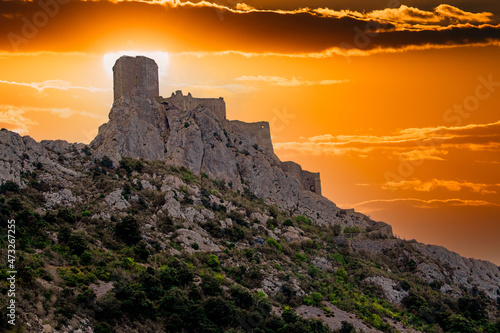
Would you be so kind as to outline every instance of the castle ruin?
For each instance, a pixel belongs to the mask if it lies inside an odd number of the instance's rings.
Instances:
[[[121,56],[116,62],[113,68],[114,92],[114,100],[116,100],[123,96],[129,95],[142,94],[147,96],[153,98],[159,95],[158,66],[154,60],[143,56],[132,57],[128,56]]]
[[[132,57],[128,56],[122,56],[117,61],[113,68],[114,82],[114,100],[116,101],[123,96],[132,95],[140,95],[149,97],[164,106],[165,110],[176,109],[183,111],[193,110],[200,106],[210,110],[219,120],[224,127],[229,130],[233,130],[251,135],[259,147],[262,147],[270,153],[274,153],[269,123],[265,122],[248,123],[236,120],[227,120],[226,115],[226,105],[223,97],[215,98],[195,98],[189,93],[185,96],[180,89],[167,98],[159,97],[158,67],[154,60],[148,58],[143,56]],[[301,166],[294,162],[281,162],[281,169],[298,180],[303,189],[321,195],[321,187],[320,174],[302,170]]]

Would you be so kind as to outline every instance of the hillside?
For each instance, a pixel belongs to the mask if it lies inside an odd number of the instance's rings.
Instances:
[[[319,332],[340,329],[343,320],[367,331],[412,332],[411,327],[421,331],[496,332],[499,328],[493,324],[498,318],[498,267],[486,262],[466,259],[444,249],[401,240],[382,233],[339,224],[321,225],[298,213],[280,210],[258,198],[246,187],[241,191],[233,191],[230,185],[202,174],[197,176],[187,169],[142,160],[124,159],[114,169],[110,158],[95,159],[88,147],[79,145],[41,143],[32,145],[43,150],[59,167],[34,162],[33,171],[21,172],[22,189],[11,180],[1,185],[1,220],[16,218],[18,249],[19,320],[28,332],[73,331],[78,327],[84,332],[228,331],[230,327],[237,331],[252,329],[256,332]],[[295,317],[294,311],[305,316],[315,312],[314,319],[323,319],[324,325]],[[1,131],[2,137],[32,142],[8,131]],[[26,149],[23,163],[26,170],[31,157]],[[7,289],[5,269],[2,278],[2,291]],[[349,213],[341,210],[339,216]]]
[[[143,57],[126,58],[117,83],[115,74],[115,99],[108,123],[100,127],[98,135],[90,145],[68,143],[64,141],[35,141],[4,129],[0,131],[0,181],[1,257],[1,303],[5,312],[11,286],[7,267],[8,221],[15,220],[16,270],[16,327],[12,327],[3,315],[0,324],[2,330],[16,332],[344,332],[500,332],[500,268],[490,262],[465,258],[444,248],[395,238],[389,225],[351,210],[341,209],[321,195],[320,174],[303,170],[295,162],[282,162],[274,153],[268,124],[226,120],[224,99],[198,99],[178,92],[167,98],[156,96],[158,89],[154,74],[140,72],[141,68],[154,69],[156,65]]]

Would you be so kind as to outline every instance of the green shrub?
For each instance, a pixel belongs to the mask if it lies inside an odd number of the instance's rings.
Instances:
[[[354,226],[350,227],[348,226],[344,228],[344,233],[346,234],[359,233],[360,231],[360,229],[356,226]]]
[[[304,296],[303,301],[304,304],[307,305],[312,305],[316,306],[320,305],[321,301],[322,301],[323,297],[320,293],[316,292],[314,292],[310,295]]]
[[[311,222],[307,217],[300,215],[298,216],[296,216],[295,219],[297,222],[307,224],[305,225],[310,225],[311,223]]]
[[[218,257],[216,255],[212,254],[211,253],[207,261],[208,266],[213,267],[218,267],[220,266],[220,262]]]
[[[283,251],[283,247],[274,239],[272,238],[268,238],[266,242],[269,245],[276,248],[279,252],[281,252]]]
[[[84,234],[80,232],[76,232],[78,233],[73,233],[71,234],[67,243],[72,252],[80,256],[87,248],[88,247],[88,243],[86,238]]]
[[[209,274],[202,276],[202,280],[201,287],[203,291],[206,296],[217,296],[222,294],[221,281],[213,276]]]
[[[90,252],[86,251],[84,251],[80,256],[80,263],[83,265],[89,265],[91,263],[92,259],[92,254]]]
[[[242,308],[247,309],[251,307],[253,303],[253,298],[250,292],[247,290],[239,286],[232,286],[230,290],[230,294],[232,299],[236,305]]]

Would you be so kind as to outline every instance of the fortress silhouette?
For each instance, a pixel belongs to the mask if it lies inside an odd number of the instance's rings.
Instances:
[[[199,106],[204,107],[216,115],[224,128],[229,128],[253,134],[257,140],[258,145],[266,148],[269,152],[274,154],[270,131],[270,127],[268,122],[262,122],[248,123],[236,120],[227,120],[226,115],[226,106],[223,98],[194,98],[189,92],[186,96],[179,90],[172,94],[171,97],[165,98],[159,96],[159,90],[158,67],[154,60],[143,56],[132,57],[130,56],[122,56],[116,62],[113,68],[114,92],[114,102],[125,96],[131,96],[135,95],[142,96],[152,99],[165,106],[166,109],[174,107],[182,111],[192,110]],[[320,174],[303,170],[299,164],[290,161],[288,162],[282,162],[281,167],[284,171],[294,176],[301,182],[303,189],[313,192],[317,194],[321,195],[321,187]]]

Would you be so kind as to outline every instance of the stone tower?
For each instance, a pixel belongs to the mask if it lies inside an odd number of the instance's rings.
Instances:
[[[143,56],[132,57],[128,56],[121,56],[116,62],[113,68],[114,90],[114,101],[125,95],[144,95],[153,98],[159,96],[158,67],[154,60]]]

